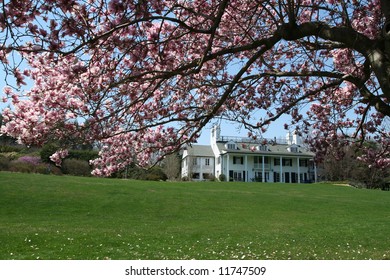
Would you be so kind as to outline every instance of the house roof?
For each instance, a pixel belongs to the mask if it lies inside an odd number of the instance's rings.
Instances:
[[[226,147],[226,143],[232,143],[230,142],[217,142],[217,146],[221,154],[231,153],[253,155],[257,154],[266,155],[276,155],[291,156],[293,157],[298,156],[313,157],[314,154],[303,147],[295,144],[290,145],[286,144],[279,144],[269,143],[264,145],[265,146],[264,150],[258,150],[257,147],[262,145],[257,143],[245,143],[235,142],[236,146],[236,149],[229,149]],[[291,147],[297,147],[298,151],[296,152],[288,150]]]
[[[191,156],[206,157],[214,157],[214,154],[212,150],[211,146],[207,145],[192,145],[186,147],[187,151],[187,154]]]

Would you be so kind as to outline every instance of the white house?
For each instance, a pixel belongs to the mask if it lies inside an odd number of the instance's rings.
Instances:
[[[210,146],[204,145],[193,145],[185,148],[183,152],[181,166],[181,178],[187,178],[191,180],[208,180],[214,178],[215,174],[215,157],[212,150]]]
[[[294,183],[311,182],[316,181],[317,176],[314,161],[314,154],[303,147],[298,136],[293,134],[288,134],[285,140],[264,140],[256,141],[250,138],[246,138],[223,136],[220,135],[220,126],[214,126],[211,130],[211,146],[195,145],[188,147],[183,151],[182,160],[182,178],[186,177],[193,180],[205,180],[213,178],[224,179],[227,181],[260,182],[277,182]]]

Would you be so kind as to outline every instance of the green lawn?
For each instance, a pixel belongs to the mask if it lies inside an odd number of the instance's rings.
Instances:
[[[214,182],[195,183],[189,182],[153,182],[11,173],[0,172],[0,259],[371,259],[388,259],[390,255],[390,192],[361,190],[349,187],[326,184],[301,184],[226,183]]]

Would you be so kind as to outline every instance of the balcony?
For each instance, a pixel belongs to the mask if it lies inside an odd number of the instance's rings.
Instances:
[[[253,166],[254,169],[257,169],[262,170],[263,168],[263,164],[261,163],[254,163]],[[266,170],[270,170],[270,164],[264,164],[264,169]]]

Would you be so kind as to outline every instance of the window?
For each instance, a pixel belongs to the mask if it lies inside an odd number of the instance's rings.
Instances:
[[[299,161],[299,165],[303,167],[307,167],[308,165],[308,160],[306,159],[300,159]]]
[[[257,150],[260,151],[268,151],[268,147],[265,145],[259,145],[258,147],[257,145]]]
[[[276,172],[274,172],[274,182],[280,182],[280,173]]]
[[[274,158],[274,166],[280,166],[280,158]]]
[[[283,159],[283,166],[292,166],[292,159]]]
[[[235,181],[239,181],[239,182],[243,181],[243,177],[242,172],[238,172],[234,171],[233,176],[233,180]]]
[[[261,172],[255,172],[255,176],[254,181],[259,182],[263,182],[263,173]],[[265,172],[264,174],[265,176],[264,180],[265,182],[269,182],[269,172]]]
[[[244,158],[241,156],[233,156],[233,164],[242,164],[240,165],[244,164]]]
[[[234,150],[235,148],[236,150],[236,145],[234,144],[227,144],[228,149]]]
[[[257,164],[262,164],[262,157],[260,156],[255,156],[254,159],[254,163]],[[264,157],[264,163],[267,164],[269,163],[269,161],[268,157]]]
[[[207,158],[205,160],[205,165],[208,166],[210,165],[210,160],[211,159]]]
[[[196,166],[198,165],[198,159],[197,158],[193,158],[193,165]]]
[[[231,141],[227,143],[226,142],[225,147],[229,150],[236,150],[237,148],[237,146],[235,142]]]
[[[290,152],[297,153],[298,151],[298,147],[296,146],[292,146],[289,148]]]

